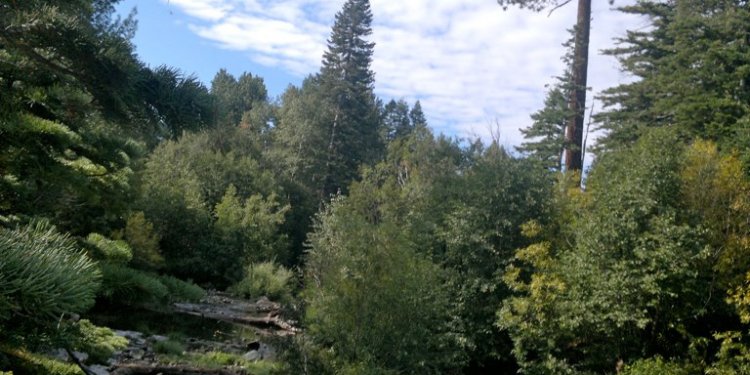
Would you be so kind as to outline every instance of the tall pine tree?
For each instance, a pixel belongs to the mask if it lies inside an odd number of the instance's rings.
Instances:
[[[591,15],[591,0],[578,0],[576,29],[571,75],[574,89],[570,91],[568,97],[568,106],[570,110],[565,133],[565,169],[573,171],[581,171],[583,164],[583,128],[586,96]],[[500,5],[506,8],[511,4],[523,8],[528,8],[538,11],[550,7],[552,11],[571,2],[573,0],[497,0]],[[577,181],[580,182],[580,176]]]
[[[571,29],[571,39],[564,44],[568,51],[562,59],[566,67],[563,75],[555,77],[556,81],[547,94],[543,108],[531,115],[532,125],[520,130],[526,140],[516,150],[526,154],[532,159],[541,163],[546,169],[559,171],[563,169],[562,159],[565,143],[565,131],[568,120],[572,113],[569,106],[568,100],[573,89],[572,73],[573,63],[573,47],[575,35]]]
[[[346,189],[347,184],[356,177],[360,165],[375,160],[382,149],[379,134],[379,123],[376,98],[373,92],[374,74],[370,67],[372,59],[374,43],[365,40],[372,32],[371,26],[372,16],[369,0],[348,0],[337,14],[331,35],[328,41],[328,50],[324,53],[320,77],[320,83],[326,96],[325,101],[331,117],[330,122],[326,124],[327,130],[326,160],[320,190],[322,197]]]

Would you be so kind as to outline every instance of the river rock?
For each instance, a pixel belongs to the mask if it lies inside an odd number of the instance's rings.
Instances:
[[[250,350],[250,351],[246,353],[242,356],[243,358],[244,359],[250,361],[255,361],[261,359],[261,357],[260,353],[256,350]]]
[[[102,365],[93,365],[88,367],[88,369],[92,374],[97,375],[110,375],[110,373],[108,370],[108,368]]]

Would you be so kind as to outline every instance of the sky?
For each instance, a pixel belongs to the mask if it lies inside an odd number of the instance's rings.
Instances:
[[[493,134],[506,146],[518,145],[523,140],[519,130],[532,124],[529,115],[543,106],[546,88],[564,68],[560,58],[566,52],[562,44],[570,36],[566,30],[573,26],[576,16],[576,1],[551,13],[509,8],[505,11],[493,0],[371,0],[374,21],[371,39],[376,43],[372,66],[376,76],[375,93],[384,100],[403,99],[410,103],[420,100],[430,125],[436,132],[463,137],[480,137],[486,140]],[[246,71],[263,78],[272,98],[280,95],[289,84],[299,85],[303,78],[318,71],[335,16],[345,0],[123,0],[118,7],[121,15],[137,8],[138,29],[134,41],[140,59],[153,67],[165,64],[196,76],[208,86],[218,70],[224,68],[236,76]],[[629,76],[621,72],[616,59],[601,54],[601,50],[614,46],[614,38],[623,36],[626,30],[645,28],[647,21],[615,11],[613,7],[631,4],[636,0],[616,0],[614,6],[603,0],[594,0],[592,15],[588,106],[592,106],[592,97],[606,88],[632,80]],[[601,110],[600,103],[593,101],[594,111]]]

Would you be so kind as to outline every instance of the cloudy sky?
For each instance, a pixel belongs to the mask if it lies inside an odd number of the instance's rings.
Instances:
[[[566,31],[575,21],[575,2],[550,14],[516,9],[502,10],[494,0],[370,0],[374,17],[372,40],[377,43],[372,67],[376,74],[376,93],[384,99],[403,98],[410,102],[421,100],[431,126],[439,132],[462,136],[487,136],[491,129],[498,129],[501,141],[507,145],[517,145],[521,139],[518,129],[530,125],[529,115],[541,107],[547,85],[564,69],[559,57],[565,52],[561,44],[570,36]],[[344,0],[124,0],[120,7],[122,13],[135,7],[138,11],[139,30],[135,40],[137,51],[143,60],[152,65],[168,64],[194,74],[208,84],[219,68],[226,68],[235,75],[245,71],[264,77],[272,96],[279,95],[288,84],[299,84],[305,76],[318,70],[334,18]],[[605,88],[629,80],[620,72],[615,60],[601,55],[599,50],[612,46],[614,37],[621,36],[626,30],[645,27],[645,21],[614,11],[607,0],[594,0],[589,82],[594,94]],[[615,6],[630,4],[635,0],[616,0]]]

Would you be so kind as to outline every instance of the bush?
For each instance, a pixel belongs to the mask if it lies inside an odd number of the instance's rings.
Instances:
[[[239,282],[230,288],[231,293],[238,296],[247,298],[265,296],[274,300],[288,300],[291,296],[291,281],[294,275],[293,272],[283,267],[272,262],[264,262],[252,264],[247,268],[245,277]]]
[[[676,363],[670,361],[666,361],[657,356],[652,358],[639,360],[630,365],[626,366],[621,373],[623,375],[654,375],[658,374],[663,375],[689,375],[695,373],[701,373],[699,372],[692,371],[686,366]]]
[[[152,223],[147,220],[143,212],[136,212],[129,217],[127,221],[126,226],[120,235],[130,244],[133,254],[132,264],[138,268],[149,269],[160,269],[164,264],[164,259],[159,248],[160,237],[156,232]]]
[[[54,228],[45,222],[39,221],[14,230],[0,229],[0,321],[16,316],[23,316],[26,321],[33,320],[38,321],[58,318],[63,313],[84,311],[93,305],[96,292],[100,285],[101,276],[94,262],[89,259],[81,249],[77,249],[74,242],[66,235],[58,233]]]
[[[169,293],[168,288],[160,282],[158,278],[145,272],[126,267],[121,265],[106,263],[101,263],[101,267],[103,278],[101,296],[112,303],[126,305],[137,305],[157,303],[161,303]]]
[[[153,348],[155,352],[160,354],[175,355],[181,355],[186,349],[184,345],[177,341],[171,340],[166,340],[162,341],[158,341],[154,343]]]
[[[50,358],[42,355],[16,349],[5,351],[8,356],[9,362],[9,366],[8,370],[12,370],[11,374],[15,373],[19,374],[36,375],[82,375],[83,373],[78,366]]]
[[[133,255],[130,248],[126,242],[119,240],[112,240],[97,233],[90,233],[86,239],[86,243],[94,249],[94,254],[97,259],[103,260],[119,264],[126,264],[131,261]]]
[[[110,329],[106,327],[99,327],[84,319],[79,321],[77,325],[78,335],[77,342],[74,343],[74,348],[79,351],[89,354],[89,358],[88,362],[95,363],[106,363],[107,360],[112,357],[117,350],[124,349],[128,344],[128,339],[117,335]]]
[[[171,276],[161,276],[157,279],[164,285],[165,285],[169,292],[169,300],[177,302],[197,302],[206,295],[205,290],[198,286],[190,282],[184,281]]]
[[[174,302],[194,302],[199,300],[207,294],[202,288],[192,283],[181,280],[171,276],[160,276],[147,272],[112,263],[102,263],[101,267],[103,275],[103,287],[100,295],[112,303],[126,305],[160,304]]]

